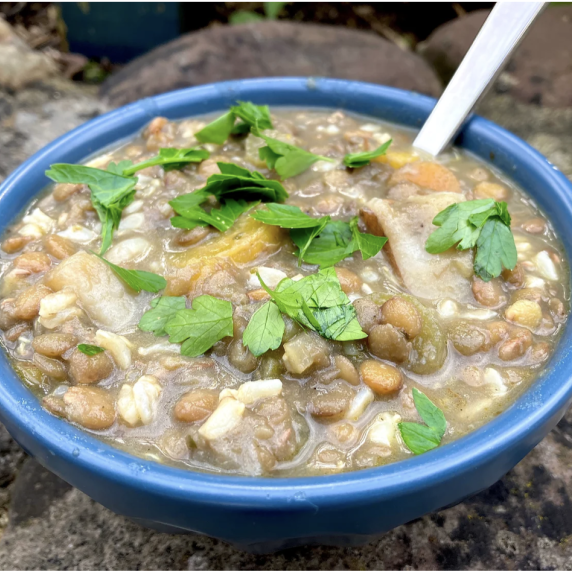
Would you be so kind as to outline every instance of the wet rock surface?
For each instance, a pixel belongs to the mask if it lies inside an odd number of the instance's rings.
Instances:
[[[509,93],[520,101],[549,107],[560,108],[572,106],[572,6],[564,6],[550,5],[535,21],[529,32],[515,52],[496,84],[496,90]],[[437,28],[419,49],[425,59],[434,67],[445,82],[450,79],[466,53],[488,15],[488,10],[480,10],[451,21]]]
[[[148,96],[179,88],[232,79],[261,77],[298,76],[331,77],[365,81],[398,87],[436,96],[441,92],[440,82],[431,68],[416,54],[402,50],[390,42],[368,32],[330,26],[295,23],[282,21],[212,27],[184,35],[138,58],[103,83],[100,93],[113,105],[121,105]]]

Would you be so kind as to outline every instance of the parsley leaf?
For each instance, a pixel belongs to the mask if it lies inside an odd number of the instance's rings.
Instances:
[[[429,427],[417,423],[407,422],[401,422],[399,425],[399,429],[402,437],[407,447],[416,455],[422,454],[439,446],[440,440]]]
[[[230,228],[239,216],[254,207],[260,200],[273,202],[285,200],[288,196],[282,185],[277,181],[267,179],[261,174],[255,171],[251,172],[235,164],[219,162],[218,167],[222,173],[213,175],[208,178],[206,186],[193,192],[175,198],[169,203],[178,215],[170,220],[174,227],[179,228],[189,229],[210,224],[222,232]],[[219,209],[213,208],[208,213],[199,206],[208,199],[209,195],[213,195],[223,203]],[[255,202],[246,202],[246,199],[254,199]]]
[[[237,125],[233,131],[233,133],[244,133],[249,131],[252,126],[262,130],[273,129],[273,127],[268,106],[264,105],[256,105],[250,102],[241,102],[239,101],[237,106],[231,107],[231,111],[243,122]]]
[[[305,244],[298,245],[299,248],[298,253],[298,265],[301,266],[302,261],[316,236],[320,235],[330,220],[329,216],[318,219],[318,225],[313,228],[308,229],[308,233]]]
[[[349,154],[345,155],[343,161],[344,165],[350,168],[359,168],[368,165],[372,159],[385,154],[392,142],[391,139],[372,151]]]
[[[363,332],[358,321],[354,306],[350,304],[345,305],[325,308],[314,309],[312,313],[318,325],[315,329],[323,338],[339,341],[347,341],[365,338],[368,335]]]
[[[207,125],[201,130],[195,134],[195,138],[200,142],[205,143],[212,143],[222,145],[228,138],[234,127],[236,116],[231,110]]]
[[[266,202],[281,202],[288,198],[288,194],[280,182],[267,179],[261,174],[255,171],[251,172],[234,164],[219,162],[217,164],[222,173],[212,175],[208,178],[206,186],[193,192],[178,197],[168,202],[178,214],[192,218],[190,210],[206,201],[209,195],[213,195],[220,201],[227,201],[231,198],[237,200],[260,200]]]
[[[113,270],[118,277],[122,280],[130,287],[137,292],[144,290],[149,292],[156,293],[167,286],[167,282],[164,277],[147,271],[125,269],[112,263],[101,256],[92,252],[96,256],[99,258]]]
[[[118,165],[122,170],[123,176],[129,176],[142,169],[157,165],[162,165],[165,171],[181,169],[190,163],[198,163],[208,158],[211,154],[206,150],[195,148],[161,148],[158,155],[136,164],[125,164],[121,168],[121,163],[128,163],[123,161]]]
[[[269,210],[258,210],[254,213],[250,215],[254,219],[269,225],[279,226],[282,228],[292,229],[301,228],[313,228],[319,226],[322,219],[316,219],[304,213],[298,206],[273,203],[267,203],[265,207]]]
[[[432,223],[440,227],[430,235],[426,242],[426,251],[432,254],[444,252],[455,245],[461,250],[477,247],[474,265],[475,272],[486,282],[501,274],[502,268],[513,269],[517,261],[517,254],[513,236],[510,229],[510,216],[505,202],[495,202],[492,198],[456,203],[439,212]]]
[[[188,213],[193,211],[193,209],[207,201],[209,197],[209,193],[206,193],[201,190],[197,190],[190,193],[181,195],[170,201],[169,203],[175,211],[183,216],[188,216]]]
[[[264,140],[268,146],[259,148],[259,155],[260,159],[265,161],[269,169],[275,169],[281,179],[289,178],[300,174],[316,162],[322,160],[330,162],[335,162],[335,160],[330,158],[314,154],[298,147],[264,135],[256,128],[252,133]]]
[[[100,252],[103,254],[111,244],[114,230],[118,228],[121,217],[122,210],[133,201],[135,193],[135,186],[138,178],[123,176],[119,171],[129,162],[122,162],[118,165],[110,164],[111,170],[103,170],[81,165],[65,164],[54,164],[44,174],[57,183],[86,184],[90,189],[92,203],[102,224],[102,244]]]
[[[136,190],[133,190],[118,201],[106,207],[101,204],[92,194],[91,200],[94,207],[102,224],[102,228],[101,232],[102,242],[100,254],[104,254],[111,245],[113,237],[113,233],[119,226],[121,219],[123,209],[129,205],[134,199]]]
[[[189,211],[188,216],[175,216],[170,219],[171,225],[175,228],[190,230],[195,228],[199,226],[204,227],[208,226],[209,223],[198,218],[191,218],[191,216],[195,216],[196,213]],[[197,208],[197,211],[201,211],[201,209]]]
[[[162,336],[166,335],[165,326],[168,321],[180,310],[185,309],[186,304],[186,300],[184,296],[177,297],[165,296],[152,299],[150,304],[152,309],[145,312],[141,318],[138,326],[141,330],[153,332],[157,336]]]
[[[104,254],[111,245],[114,231],[118,228],[120,222],[123,209],[133,201],[137,182],[137,178],[132,176],[136,171],[155,165],[163,165],[165,170],[179,169],[191,162],[199,162],[209,157],[209,151],[193,148],[182,149],[170,148],[164,148],[159,150],[159,155],[137,164],[127,160],[117,163],[111,162],[105,170],[82,165],[64,164],[54,164],[45,172],[46,176],[58,183],[85,184],[90,188],[92,203],[102,224],[102,242],[100,254]]]
[[[366,260],[377,254],[387,242],[387,238],[361,233],[357,225],[357,216],[348,223],[340,221],[331,221],[329,217],[313,218],[306,214],[298,206],[269,203],[266,206],[268,210],[257,210],[251,217],[266,224],[278,226],[284,228],[291,229],[291,237],[298,248],[297,254],[299,259],[311,264],[319,264],[322,268],[336,264],[357,250],[361,250],[363,259]]]
[[[363,260],[366,260],[376,255],[385,245],[388,239],[385,237],[381,237],[366,233],[361,233],[358,228],[358,218],[354,217],[350,222],[350,227],[354,241],[353,246],[361,251]]]
[[[334,265],[352,254],[354,250],[354,245],[352,233],[348,223],[340,221],[330,221],[325,226],[320,235],[313,239],[304,254],[303,260],[309,264],[316,264],[323,268]],[[312,229],[294,229],[289,233],[295,245],[300,249],[304,248],[307,243],[309,238],[312,233]]]
[[[96,355],[105,351],[104,348],[99,347],[99,346],[87,344],[79,344],[77,347],[79,351],[90,357]]]
[[[170,343],[182,343],[181,354],[190,357],[199,356],[209,349],[217,342],[225,337],[233,335],[232,306],[230,302],[218,299],[208,295],[203,295],[192,299],[192,309],[181,309],[165,324],[164,329],[170,337]]]
[[[173,217],[171,220],[173,227],[180,228],[191,229],[197,226],[204,226],[208,224],[223,232],[229,229],[234,223],[238,217],[260,203],[258,202],[252,202],[248,203],[242,200],[238,201],[230,199],[219,209],[214,208],[208,213],[201,208],[197,206],[192,209],[185,209],[185,216]]]
[[[47,177],[58,183],[85,184],[89,187],[92,192],[92,197],[95,197],[100,204],[106,208],[120,200],[132,191],[137,183],[137,179],[132,177],[126,177],[104,170],[82,165],[64,164],[53,164],[45,173]]]
[[[474,262],[474,267],[475,271],[484,281],[488,281],[501,274],[503,266],[508,269],[513,269],[517,262],[517,253],[514,238],[509,227],[502,221],[500,217],[494,216],[488,219],[484,225],[477,241],[477,251]]]
[[[465,249],[472,248],[476,243],[480,232],[479,227],[469,221],[471,217],[477,222],[481,221],[483,214],[485,221],[492,212],[496,212],[494,199],[483,199],[456,203],[451,205],[437,215],[433,221],[435,225],[441,227],[430,235],[426,243],[426,250],[432,254],[441,253],[459,243],[458,249]]]
[[[343,291],[334,269],[329,268],[297,281],[285,279],[280,282],[275,290],[270,290],[259,276],[260,283],[273,299],[280,310],[305,327],[314,330],[324,338],[344,341],[363,338],[368,336],[360,328],[355,309]]]
[[[230,108],[230,111],[224,114],[210,123],[194,135],[201,143],[213,143],[221,145],[226,141],[231,134],[240,134],[247,133],[252,128],[257,126],[261,129],[273,129],[268,106],[259,106],[249,102],[241,102],[239,101],[237,105]],[[235,120],[240,117],[241,123],[235,126]]]
[[[282,317],[280,311],[273,301],[267,302],[253,314],[243,334],[243,343],[250,351],[254,356],[258,357],[268,351],[277,349],[281,344],[285,329],[284,319]]]
[[[123,160],[118,163],[110,162],[107,167],[106,171],[122,176],[128,176],[123,171],[133,166],[133,162],[130,160]]]
[[[403,422],[398,425],[402,437],[407,447],[416,455],[424,453],[439,446],[447,427],[447,422],[441,410],[437,407],[421,392],[414,387],[412,391],[415,406],[420,416],[426,425],[409,422]]]

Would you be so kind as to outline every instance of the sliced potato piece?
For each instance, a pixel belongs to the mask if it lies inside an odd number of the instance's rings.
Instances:
[[[56,267],[47,274],[44,280],[49,287],[56,291],[66,288],[72,290],[77,295],[80,305],[93,322],[105,329],[116,332],[122,329],[136,318],[136,305],[134,299],[121,281],[106,264],[95,256],[83,251],[75,254],[64,260]]]
[[[394,201],[376,198],[368,202],[368,211],[361,211],[369,231],[375,234],[387,236],[391,254],[390,259],[409,291],[416,297],[435,300],[447,297],[465,303],[473,301],[470,278],[473,274],[473,255],[471,250],[460,252],[455,249],[439,254],[430,254],[425,249],[425,243],[430,234],[438,228],[431,223],[435,216],[450,205],[463,200],[462,195],[454,193],[434,193],[429,195],[419,196],[412,196],[403,201]],[[372,213],[375,214],[377,220],[373,220]]]

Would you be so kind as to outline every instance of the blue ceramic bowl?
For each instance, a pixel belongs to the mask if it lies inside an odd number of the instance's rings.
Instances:
[[[42,409],[37,399],[26,389],[11,368],[3,352],[0,358],[0,418],[18,443],[47,468],[110,509],[152,527],[174,532],[193,531],[220,538],[250,549],[268,551],[304,543],[353,544],[363,542],[398,525],[457,502],[493,484],[525,456],[559,421],[572,399],[572,360],[568,357],[572,332],[567,328],[547,371],[517,402],[490,423],[467,436],[421,456],[382,467],[333,476],[281,479],[216,476],[168,467],[130,455],[112,447]],[[79,162],[91,154],[136,133],[157,115],[175,119],[223,110],[239,99],[261,104],[344,109],[412,127],[421,126],[435,103],[433,99],[401,90],[351,81],[293,78],[227,82],[182,90],[139,101],[93,120],[53,142],[24,163],[0,187],[0,232],[48,182],[43,173],[52,162]],[[547,214],[562,239],[570,259],[572,248],[572,185],[556,168],[524,142],[483,118],[472,117],[456,143],[496,167],[524,188]]]

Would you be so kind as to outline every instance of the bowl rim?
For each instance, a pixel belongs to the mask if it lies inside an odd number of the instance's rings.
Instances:
[[[530,388],[497,417],[469,434],[425,454],[379,467],[335,475],[283,478],[218,475],[173,467],[141,458],[111,446],[68,422],[48,413],[12,370],[4,352],[0,352],[0,417],[20,433],[32,438],[50,456],[58,457],[106,481],[172,498],[190,500],[198,504],[236,504],[261,510],[299,511],[300,503],[291,502],[301,498],[316,507],[368,504],[376,500],[425,489],[448,478],[484,467],[492,456],[504,455],[519,443],[534,439],[532,435],[562,410],[572,400],[572,359],[568,359],[571,336],[566,327],[546,372]],[[24,162],[0,186],[0,208],[13,201],[19,187],[34,187],[34,191],[26,194],[26,204],[48,181],[42,184],[45,165],[64,155],[67,161],[78,161],[106,146],[100,143],[111,138],[110,133],[121,135],[112,139],[117,143],[158,114],[182,119],[181,111],[192,104],[197,111],[187,112],[187,117],[224,109],[223,101],[246,99],[278,105],[277,101],[306,97],[317,90],[318,97],[337,97],[339,101],[352,101],[354,97],[372,98],[426,117],[435,103],[435,99],[400,89],[355,81],[303,78],[266,78],[225,82],[183,89],[152,97],[124,106],[91,120],[53,141]],[[563,219],[572,219],[572,184],[539,153],[519,138],[484,118],[473,116],[466,124],[458,141],[479,140],[491,145],[530,170],[549,188]],[[13,213],[0,223],[2,228],[14,218]],[[564,242],[569,256],[572,238]],[[561,240],[565,229],[559,228]]]

